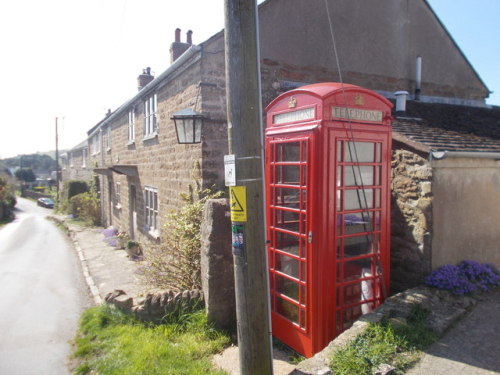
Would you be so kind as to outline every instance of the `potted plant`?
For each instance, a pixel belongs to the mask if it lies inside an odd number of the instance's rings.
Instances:
[[[136,241],[132,240],[128,240],[126,243],[126,251],[129,256],[136,256],[140,255],[141,251],[140,250],[140,244]]]

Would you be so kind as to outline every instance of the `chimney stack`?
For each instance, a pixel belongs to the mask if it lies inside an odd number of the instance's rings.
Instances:
[[[138,88],[139,92],[141,90],[155,78],[153,77],[155,76],[151,75],[151,69],[152,68],[148,67],[144,69],[143,68],[143,73],[139,75],[137,79],[138,83]]]
[[[180,41],[181,30],[182,29],[178,28],[175,31],[175,41],[171,44],[170,51],[170,63],[172,63],[180,57],[192,44],[192,37],[193,31],[189,30],[186,35],[186,43],[184,43]]]

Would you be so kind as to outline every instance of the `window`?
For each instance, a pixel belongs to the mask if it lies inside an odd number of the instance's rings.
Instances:
[[[102,149],[102,129],[100,129],[98,133],[97,140],[97,153],[100,153]]]
[[[148,98],[144,102],[144,139],[151,138],[157,135],[157,95],[155,94]]]
[[[97,154],[98,150],[98,144],[97,139],[98,135],[96,133],[91,139],[91,149],[92,155],[93,155]]]
[[[118,209],[122,208],[121,207],[121,189],[120,184],[118,181],[115,186],[115,207]]]
[[[145,204],[145,230],[152,234],[152,235],[157,236],[158,234],[158,189],[151,187],[145,187],[145,198],[144,196]]]
[[[82,168],[86,168],[87,164],[87,149],[85,148],[83,149],[82,150]]]
[[[131,107],[133,108],[129,110],[128,115],[128,143],[130,144],[134,143],[135,139],[135,107]]]
[[[106,148],[108,152],[111,148],[111,126],[109,126],[106,130]]]

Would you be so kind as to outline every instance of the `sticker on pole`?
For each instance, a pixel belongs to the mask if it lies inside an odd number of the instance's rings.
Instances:
[[[225,183],[225,186],[236,186],[236,181],[235,160],[235,156],[236,155],[233,154],[229,155],[225,155],[224,158]]]
[[[246,192],[246,186],[233,186],[229,187],[230,195],[230,203],[231,221],[236,222],[247,222]]]

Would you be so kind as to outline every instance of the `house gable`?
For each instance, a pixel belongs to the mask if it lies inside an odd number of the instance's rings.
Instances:
[[[483,102],[489,91],[429,6],[425,0],[388,0],[373,2],[357,0],[329,0],[328,4],[339,57],[340,66],[344,82],[358,85],[375,90],[391,92],[399,90],[415,91],[416,57],[422,56],[422,95],[447,98],[458,98]],[[322,81],[339,81],[329,24],[328,13],[323,0],[302,1],[298,0],[269,0],[261,5],[260,14],[261,57],[278,81],[316,82],[310,73],[312,69],[323,72]]]

